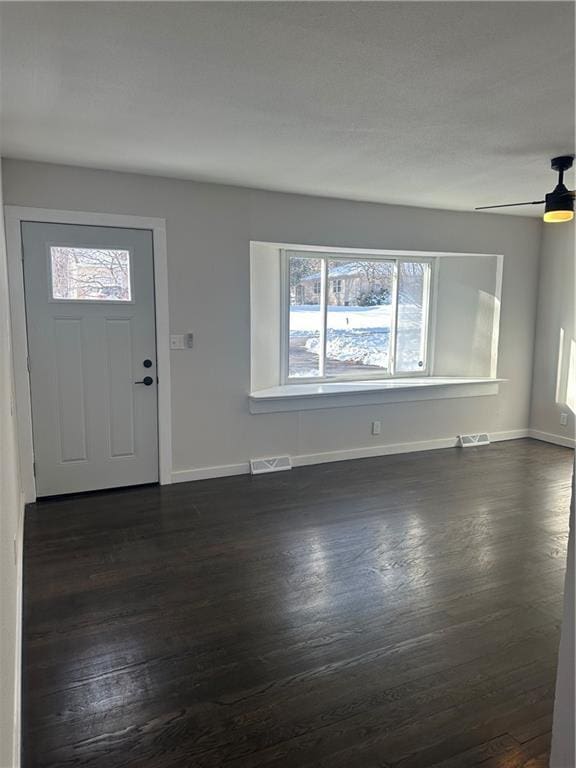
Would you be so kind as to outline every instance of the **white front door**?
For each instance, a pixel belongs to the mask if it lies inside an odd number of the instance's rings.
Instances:
[[[30,222],[22,222],[22,232],[35,468],[38,497],[155,482],[158,478],[158,437],[154,286],[152,233],[146,230]]]

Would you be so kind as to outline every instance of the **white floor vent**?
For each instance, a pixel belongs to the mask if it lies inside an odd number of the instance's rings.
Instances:
[[[486,433],[478,433],[480,434],[459,435],[459,443],[462,448],[471,447],[483,445],[486,445],[490,443],[489,435]]]
[[[254,459],[250,461],[251,472],[253,475],[280,471],[291,470],[292,466],[291,458],[288,456],[283,456],[279,457],[266,458],[258,459]]]

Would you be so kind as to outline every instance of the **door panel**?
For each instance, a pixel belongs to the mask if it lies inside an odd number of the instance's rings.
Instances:
[[[132,341],[131,322],[130,318],[120,319],[107,318],[105,322],[106,326],[107,356],[108,366],[107,370],[109,387],[110,457],[135,455],[134,417],[134,386],[135,376],[132,369]]]
[[[158,481],[157,387],[152,233],[145,230],[24,222],[22,228],[34,447],[38,496],[42,496],[154,482]],[[136,383],[147,375],[152,377],[151,387]],[[150,359],[153,367],[144,368],[143,360]]]
[[[56,406],[61,462],[87,460],[86,441],[85,394],[85,382],[83,356],[82,318],[54,318],[53,324],[54,334],[54,353],[57,399]]]

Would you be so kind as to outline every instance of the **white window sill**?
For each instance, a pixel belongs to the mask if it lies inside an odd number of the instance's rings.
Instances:
[[[401,379],[327,382],[283,385],[252,392],[249,397],[250,413],[280,412],[399,402],[495,395],[499,390],[499,384],[507,380],[498,378],[414,377]]]

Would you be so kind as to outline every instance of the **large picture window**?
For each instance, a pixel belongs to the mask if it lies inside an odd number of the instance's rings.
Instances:
[[[328,254],[300,251],[288,251],[283,254],[286,278],[284,292],[284,381],[288,383],[309,380],[359,379],[428,374],[427,349],[433,261],[429,259],[383,258]]]

